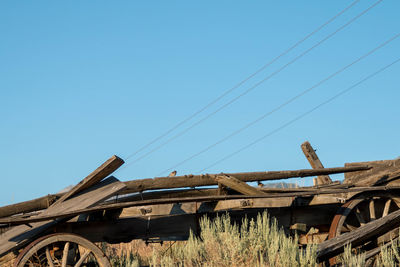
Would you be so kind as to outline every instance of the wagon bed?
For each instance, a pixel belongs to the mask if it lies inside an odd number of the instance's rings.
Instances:
[[[400,182],[400,160],[349,163],[342,167],[325,169],[309,143],[305,142],[302,148],[313,169],[286,171],[191,175],[135,180],[121,182],[110,175],[124,163],[119,157],[113,156],[69,191],[63,194],[50,195],[37,199],[0,208],[0,221],[2,234],[0,236],[0,263],[16,257],[14,266],[23,266],[41,251],[43,259],[38,260],[48,263],[54,259],[66,263],[73,260],[72,253],[79,264],[79,259],[91,256],[102,266],[110,266],[107,259],[94,243],[99,242],[115,243],[128,242],[135,239],[143,239],[150,242],[169,240],[186,240],[190,232],[199,233],[199,219],[204,215],[213,217],[222,212],[228,212],[233,221],[240,223],[244,216],[251,218],[266,210],[288,234],[298,234],[300,244],[321,243],[318,253],[320,262],[332,258],[342,251],[344,244],[349,243],[359,246],[376,239],[377,246],[386,244],[390,239],[398,238],[394,230],[400,225]],[[298,177],[312,177],[317,176],[314,180],[314,186],[289,188],[270,188],[263,186],[262,182]],[[344,182],[333,182],[328,175],[336,173],[345,173]],[[370,258],[379,252],[376,247],[368,249]],[[259,186],[252,186],[247,182],[257,182]],[[366,238],[364,229],[370,229]],[[57,244],[60,248],[54,249]]]

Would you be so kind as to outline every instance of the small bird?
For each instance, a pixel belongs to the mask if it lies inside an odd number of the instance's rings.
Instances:
[[[258,186],[259,188],[263,188],[264,186],[264,184],[259,181],[258,182]]]
[[[176,176],[177,172],[175,169],[174,171],[172,171],[169,175],[169,177],[173,177]]]

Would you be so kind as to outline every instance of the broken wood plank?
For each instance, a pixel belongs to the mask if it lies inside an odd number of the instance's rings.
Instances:
[[[313,169],[323,169],[324,167],[318,157],[311,145],[308,141],[305,141],[301,146],[303,152],[310,164]],[[317,185],[328,184],[332,183],[332,181],[329,175],[321,175],[317,177]]]
[[[120,167],[124,162],[122,159],[115,155],[114,155],[95,170],[85,178],[82,180],[70,190],[54,203],[54,205],[60,203],[64,201],[70,197],[86,189],[99,182],[108,176]]]
[[[236,191],[245,195],[260,195],[267,194],[262,191],[256,188],[251,186],[244,182],[235,178],[236,177],[226,175],[216,176],[216,181],[219,183],[224,185]]]
[[[84,209],[92,206],[114,195],[123,189],[126,186],[113,177],[111,177],[83,191],[79,195],[60,203],[54,204],[42,213],[41,216],[51,216],[54,214],[62,212],[65,213],[72,212],[80,209]],[[13,250],[15,250],[23,246],[44,231],[61,221],[59,220],[54,220],[52,221],[47,220],[25,225],[20,225],[13,228],[1,235],[0,236],[0,257]],[[69,218],[72,216],[66,216],[63,218]]]
[[[146,179],[134,180],[125,182],[127,188],[123,193],[128,193],[141,192],[147,190],[178,188],[202,186],[217,185],[216,177],[222,175],[234,176],[236,178],[244,182],[252,182],[268,180],[276,180],[299,177],[306,177],[320,175],[332,174],[359,171],[368,170],[372,167],[365,165],[363,166],[328,168],[320,169],[313,169],[281,171],[254,172],[244,173],[230,173],[195,175],[190,175],[171,177],[160,177],[152,179]]]
[[[400,209],[384,217],[377,219],[366,224],[360,227],[355,230],[341,235],[333,238],[324,242],[320,244],[317,250],[317,258],[319,262],[321,262],[337,255],[343,252],[345,246],[350,244],[353,248],[366,242],[367,241],[377,237],[386,233],[400,226]]]

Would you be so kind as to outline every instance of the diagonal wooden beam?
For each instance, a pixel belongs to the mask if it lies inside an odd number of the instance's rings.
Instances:
[[[323,169],[324,167],[318,157],[311,145],[308,141],[305,141],[301,146],[303,152],[313,169]],[[329,175],[321,175],[317,177],[317,185],[328,184],[333,182],[329,176]]]
[[[103,181],[83,191],[73,198],[67,200],[56,205],[51,206],[42,213],[41,216],[51,216],[57,213],[67,213],[91,207],[113,196],[126,187],[125,184],[113,177],[109,177]],[[0,236],[0,257],[6,254],[12,250],[15,250],[23,246],[46,230],[60,222],[62,219],[57,219],[53,220],[46,220],[26,225],[20,225],[12,228]],[[72,217],[70,215],[64,218]]]
[[[384,217],[377,219],[366,224],[360,227],[353,231],[346,233],[323,242],[319,246],[317,250],[317,258],[319,262],[321,262],[337,255],[343,252],[345,246],[350,244],[353,247],[355,247],[386,233],[400,226],[400,210],[397,210]]]
[[[102,180],[111,174],[121,166],[124,162],[122,159],[115,155],[114,155],[81,181],[65,194],[55,202],[52,206],[57,205],[66,200],[72,196],[94,185]]]
[[[256,188],[251,186],[244,182],[235,178],[236,177],[225,175],[220,175],[222,176],[218,176],[214,179],[219,183],[225,186],[229,187],[234,190],[245,195],[266,195],[266,193]]]

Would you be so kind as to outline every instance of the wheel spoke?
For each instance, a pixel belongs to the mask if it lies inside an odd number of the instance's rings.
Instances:
[[[385,204],[384,209],[382,216],[383,217],[387,216],[389,212],[390,207],[392,200],[390,199],[388,199]]]
[[[91,252],[90,250],[87,250],[81,257],[77,263],[76,263],[74,267],[80,267],[84,260],[88,257]]]
[[[370,221],[372,221],[376,219],[375,210],[375,204],[374,199],[371,199],[369,203],[369,207]]]
[[[48,247],[46,247],[46,255],[47,261],[50,267],[55,267],[55,266],[52,259],[50,252]]]
[[[356,214],[357,219],[359,222],[361,226],[365,224],[366,222],[364,218],[359,209],[358,207],[355,211],[355,216]]]
[[[66,242],[64,247],[62,260],[61,267],[65,267],[67,266],[67,262],[68,254],[69,250],[70,242]]]

